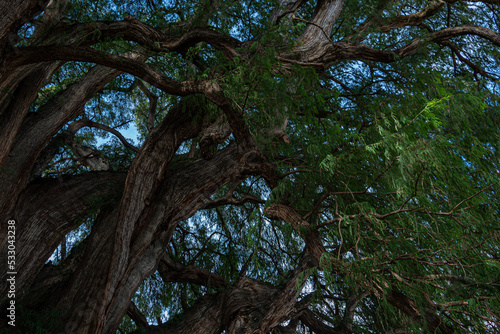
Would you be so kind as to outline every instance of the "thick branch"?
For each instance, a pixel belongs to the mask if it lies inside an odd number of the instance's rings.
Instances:
[[[149,325],[146,318],[132,301],[127,311],[127,315],[132,319],[139,328],[145,328],[149,326]]]
[[[165,253],[158,266],[158,271],[165,282],[178,282],[191,283],[205,286],[209,288],[224,288],[229,286],[230,283],[216,273],[212,273],[201,268],[196,267],[192,265],[185,265],[174,261],[169,255]]]
[[[439,11],[445,4],[445,1],[435,0],[429,2],[423,10],[409,15],[399,15],[393,18],[383,18],[379,15],[384,6],[381,6],[380,10],[375,14],[376,16],[366,22],[359,27],[356,32],[356,36],[361,35],[369,28],[376,25],[377,29],[383,32],[388,32],[394,29],[407,26],[416,26]],[[381,1],[381,5],[386,5],[389,2]],[[358,39],[358,41],[362,41],[363,37]]]
[[[300,60],[305,65],[309,64],[316,67],[323,63],[325,67],[335,61],[346,59],[355,60],[370,60],[379,62],[390,63],[411,56],[431,42],[439,44],[456,37],[468,35],[481,37],[500,47],[500,34],[489,29],[483,27],[472,25],[465,25],[463,26],[447,28],[428,34],[425,38],[419,37],[414,39],[403,47],[388,51],[375,49],[363,44],[353,44],[346,41],[342,41],[328,44],[318,52],[312,53],[307,53],[301,56]],[[292,59],[289,61],[293,61],[293,55],[287,57]]]
[[[100,66],[95,66],[79,81],[70,85],[51,99],[35,113],[29,115],[24,121],[19,131],[21,135],[17,136],[12,146],[12,151],[4,166],[9,173],[0,173],[0,186],[4,189],[0,194],[0,214],[8,214],[16,200],[18,195],[24,188],[28,181],[33,167],[39,154],[58,131],[69,121],[83,112],[82,108],[89,99],[106,84],[120,74],[120,72]]]
[[[10,34],[16,34],[20,27],[27,21],[31,19],[43,11],[49,2],[48,0],[10,0],[0,2],[0,13],[2,13],[0,20],[0,50],[4,51],[4,47]],[[3,52],[0,51],[0,60]]]
[[[221,206],[229,205],[240,206],[246,203],[266,204],[265,203],[265,201],[259,198],[249,195],[244,195],[244,196],[240,198],[235,198],[230,196],[226,196],[208,202],[203,205],[200,209],[210,209],[215,208]]]
[[[399,291],[394,290],[387,294],[386,293],[386,297],[388,302],[402,311],[415,321],[420,324],[425,324],[428,329],[433,333],[450,334],[454,332],[454,329],[445,324],[439,316],[432,310],[424,310],[423,315],[420,311],[419,308],[414,301]]]
[[[218,145],[224,142],[229,136],[233,132],[228,122],[224,118],[222,113],[217,120],[203,129],[200,135],[199,143],[200,149],[200,155],[205,159],[210,159],[215,153]]]
[[[10,54],[7,58],[7,64],[14,67],[21,66],[33,63],[58,60],[65,60],[90,62],[116,69],[136,76],[164,91],[171,94],[179,96],[183,96],[196,93],[202,93],[207,87],[208,82],[200,81],[186,81],[182,82],[172,79],[158,71],[152,66],[146,63],[142,60],[133,59],[123,55],[114,55],[99,51],[94,49],[82,47],[77,48],[69,46],[48,46],[46,47],[32,47],[18,48],[18,52]]]
[[[4,107],[0,105],[0,147],[3,147],[0,151],[0,168],[5,162],[10,152],[16,136],[31,105],[38,95],[39,91],[50,79],[55,72],[59,69],[62,64],[49,64],[44,63],[33,65],[31,70],[26,72],[30,73],[24,78],[20,75],[22,80],[17,87],[9,87],[11,90],[9,94],[1,92],[0,102],[3,98],[7,98],[6,102]]]
[[[350,334],[353,332],[344,327],[335,328],[328,326],[315,315],[314,312],[308,309],[304,309],[299,317],[300,321],[303,323],[315,333],[318,334]]]
[[[318,265],[322,255],[326,251],[317,231],[311,227],[309,223],[296,211],[292,208],[286,205],[280,204],[273,204],[265,209],[264,214],[271,219],[281,219],[291,224],[295,231],[303,238],[306,243],[306,245],[314,260]]]
[[[304,0],[280,0],[278,3],[277,9],[276,7],[271,14],[270,19],[271,22],[276,22],[278,25],[283,18],[284,17],[291,17],[293,13],[295,13],[299,7],[306,3],[308,1]]]
[[[138,44],[156,52],[184,52],[190,47],[195,45],[200,42],[205,42],[220,50],[230,59],[241,54],[236,49],[242,46],[241,42],[230,36],[218,32],[209,28],[195,28],[179,36],[177,32],[172,34],[169,32],[177,30],[171,27],[162,31],[157,29],[130,16],[128,16],[124,21],[97,21],[89,23],[83,23],[61,24],[51,29],[51,35],[44,37],[44,45],[88,46],[104,41],[111,38],[118,38],[138,43]]]

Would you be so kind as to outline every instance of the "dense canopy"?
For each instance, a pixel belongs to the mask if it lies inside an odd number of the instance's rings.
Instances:
[[[496,0],[473,1],[451,0],[405,1],[355,0],[196,0],[9,0],[0,2],[0,182],[1,304],[3,310],[15,305],[0,321],[0,330],[36,333],[496,333],[500,331],[500,128],[500,2]]]

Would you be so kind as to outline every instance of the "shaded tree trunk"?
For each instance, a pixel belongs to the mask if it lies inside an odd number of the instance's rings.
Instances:
[[[165,251],[179,222],[193,216],[198,210],[210,207],[207,200],[225,185],[254,176],[262,177],[272,190],[282,177],[257,144],[247,123],[244,116],[216,79],[176,81],[145,61],[144,51],[186,53],[190,47],[207,43],[229,60],[232,66],[236,57],[244,62],[254,55],[244,52],[254,41],[243,42],[206,27],[194,27],[196,20],[185,20],[171,29],[157,29],[130,16],[115,22],[69,23],[59,21],[65,1],[50,2],[9,0],[0,3],[0,187],[0,218],[2,227],[8,219],[16,219],[17,272],[16,283],[19,304],[27,308],[54,310],[60,315],[61,333],[115,333],[125,314],[129,314],[146,333],[266,333],[274,330],[281,333],[295,332],[299,321],[317,333],[350,333],[359,298],[354,293],[346,302],[343,323],[337,327],[327,325],[311,311],[299,296],[308,276],[307,269],[328,267],[337,277],[345,277],[349,267],[339,259],[329,255],[318,232],[290,203],[274,203],[262,211],[268,218],[288,222],[305,244],[299,264],[278,287],[243,276],[233,284],[214,274],[193,266],[176,263]],[[64,130],[68,124],[84,114],[85,104],[122,73],[134,75],[160,90],[178,98],[159,125],[154,128],[155,109],[159,99],[141,83],[140,87],[150,101],[147,125],[149,134],[140,149],[127,145],[138,153],[126,172],[104,171],[51,179],[39,177],[71,130]],[[500,34],[485,28],[469,25],[428,32],[426,39],[416,38],[406,45],[393,50],[377,50],[357,41],[363,37],[354,36],[334,42],[330,36],[344,5],[344,0],[318,0],[310,18],[299,18],[296,11],[308,1],[279,1],[280,6],[271,13],[270,20],[276,24],[285,18],[290,22],[301,21],[306,25],[301,36],[276,53],[279,70],[288,70],[295,65],[314,67],[323,74],[332,62],[351,60],[392,62],[414,54],[426,43],[447,45],[449,39],[464,35],[476,35],[500,46]],[[152,327],[131,301],[140,284],[158,269],[165,282],[182,282],[202,285],[219,291],[201,297],[179,320]],[[382,289],[376,280],[365,279],[363,296],[370,294],[383,298],[415,322],[427,327],[432,332],[451,333],[452,329],[430,308],[420,310],[412,299],[395,289]],[[70,84],[32,113],[30,109],[39,93],[66,60],[98,63],[77,81]],[[46,262],[67,234],[90,216],[95,217],[89,237],[69,251],[58,267]],[[44,36],[44,31],[35,32],[41,40],[27,46],[16,47],[15,38],[20,27],[45,10],[43,27],[53,29],[51,36]],[[399,16],[379,27],[383,32],[413,24],[421,26],[422,21],[439,10],[445,2],[433,1],[417,15]],[[93,47],[101,38],[120,38],[140,46],[127,54],[107,53]],[[284,115],[277,126],[265,128],[262,132],[290,143],[285,133],[288,118]],[[196,144],[187,160],[183,161],[178,149],[189,140],[198,140],[200,158],[195,158]],[[0,263],[6,263],[7,229],[0,230]],[[0,285],[0,306],[5,307],[8,287]],[[242,203],[233,198],[229,195],[211,203]],[[211,8],[205,12],[197,8],[196,12],[206,24]],[[97,124],[88,119],[75,121],[87,125]],[[0,280],[6,282],[6,271],[2,270]],[[286,320],[291,320],[287,327],[280,325]],[[257,203],[264,203],[262,199],[250,198]],[[217,9],[217,1],[209,3]],[[295,95],[296,86],[289,92]]]

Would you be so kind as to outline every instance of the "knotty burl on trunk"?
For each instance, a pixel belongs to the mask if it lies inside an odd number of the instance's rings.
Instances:
[[[135,332],[140,333],[404,333],[414,331],[449,333],[462,330],[492,332],[499,329],[497,268],[498,178],[498,95],[496,62],[500,44],[498,1],[419,1],[409,4],[396,1],[232,1],[204,0],[196,2],[130,1],[118,4],[112,1],[8,1],[0,2],[0,196],[1,242],[0,262],[7,263],[7,220],[16,221],[16,328],[22,332],[87,333]],[[0,303],[4,311],[9,303],[6,269],[1,272]],[[120,132],[133,123],[141,139],[133,142]],[[9,330],[6,316],[1,318],[0,328]],[[97,141],[108,133],[118,139]]]

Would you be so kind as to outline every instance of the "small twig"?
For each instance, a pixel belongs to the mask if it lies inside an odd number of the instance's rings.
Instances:
[[[293,170],[285,173],[280,176],[283,178],[287,176],[295,173],[304,172],[310,172],[310,170],[304,169],[300,169],[296,170]]]
[[[486,190],[490,188],[497,183],[494,183],[482,189],[473,195],[472,195],[458,203],[450,212],[450,214],[462,204],[467,201],[477,196]]]
[[[400,207],[399,210],[400,210],[413,198],[417,196],[417,192],[418,182],[425,168],[422,168],[419,173],[416,180],[415,181],[414,193],[413,196],[409,197]]]

